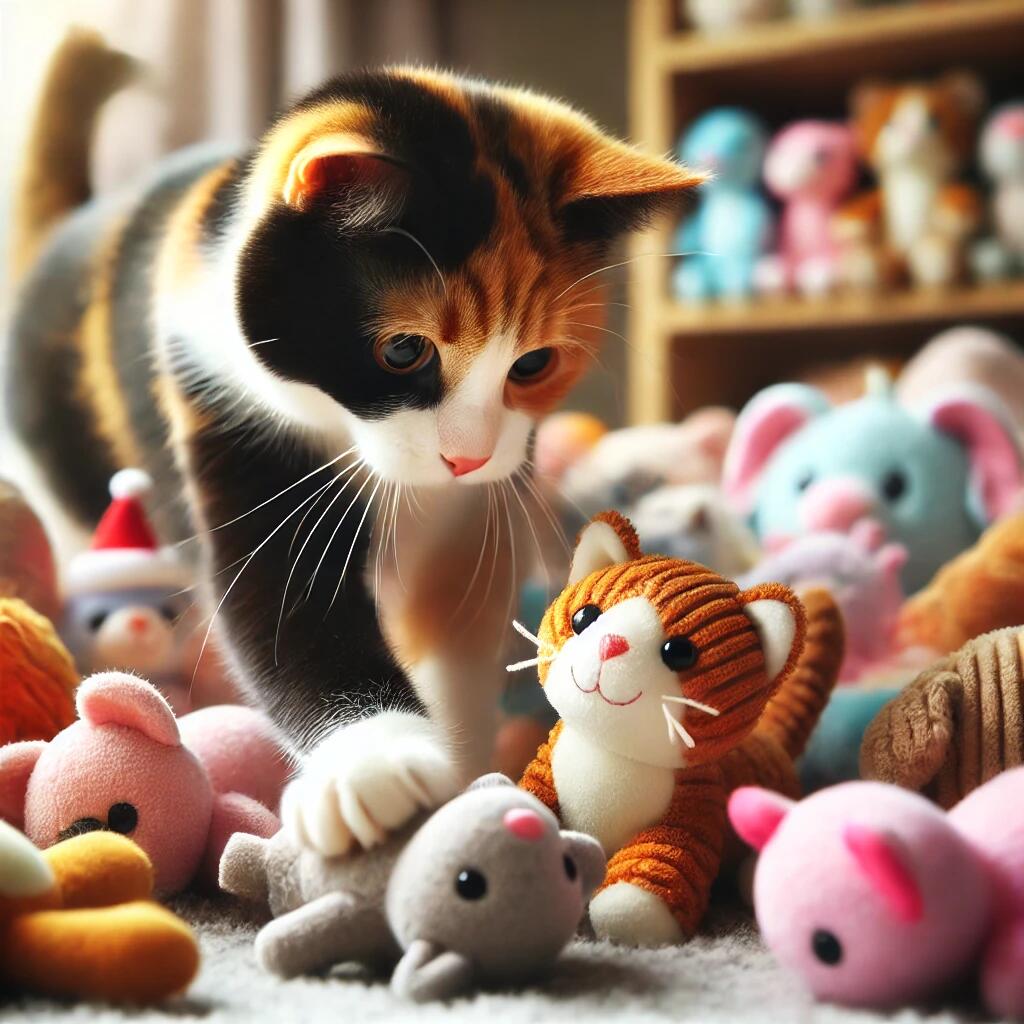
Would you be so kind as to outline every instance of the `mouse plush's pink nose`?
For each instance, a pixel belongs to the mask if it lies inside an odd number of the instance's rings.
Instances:
[[[544,822],[536,812],[525,808],[511,809],[504,815],[503,822],[506,829],[517,838],[532,842],[538,841],[543,837],[546,830]]]
[[[630,647],[626,638],[620,635],[614,634],[607,634],[602,636],[599,642],[599,657],[602,662],[623,654],[629,651]]]
[[[460,477],[481,468],[490,460],[490,456],[479,458],[472,458],[457,456],[450,457],[446,456],[442,456],[443,460],[448,466],[455,477]]]

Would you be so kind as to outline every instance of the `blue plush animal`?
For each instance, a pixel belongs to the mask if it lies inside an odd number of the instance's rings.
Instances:
[[[906,408],[897,402],[887,375],[871,373],[867,395],[856,401],[833,408],[823,393],[807,385],[780,384],[760,392],[742,411],[726,458],[723,483],[727,494],[750,519],[765,547],[772,549],[803,533],[824,530],[847,531],[862,518],[880,522],[888,538],[904,545],[909,556],[901,578],[908,593],[923,587],[942,565],[973,543],[987,524],[1009,509],[1024,481],[1021,448],[1010,418],[994,395],[979,388],[964,388],[938,395],[923,408]]]
[[[743,298],[753,293],[755,266],[771,241],[772,220],[769,206],[758,187],[767,138],[763,125],[751,114],[738,108],[717,108],[702,115],[682,138],[677,152],[686,165],[713,174],[700,188],[697,210],[680,225],[675,242],[676,252],[685,253],[672,275],[675,295],[684,301],[703,301],[714,298]]]

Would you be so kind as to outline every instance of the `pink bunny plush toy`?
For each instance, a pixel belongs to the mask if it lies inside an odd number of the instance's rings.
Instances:
[[[103,828],[124,834],[136,842],[152,859],[157,894],[170,895],[196,881],[216,884],[219,857],[229,837],[237,830],[269,838],[280,827],[276,813],[288,769],[267,718],[250,708],[226,705],[203,709],[177,719],[156,687],[131,674],[112,672],[94,675],[80,684],[76,699],[79,719],[49,742],[18,742],[0,748],[0,818],[21,829],[37,847],[46,848],[74,835]]]
[[[782,964],[796,972],[818,998],[856,1006],[887,1008],[924,999],[976,974],[987,1010],[1001,1017],[1024,1020],[1024,767],[1002,773],[972,793],[947,814],[916,793],[876,782],[853,782],[822,790],[797,805],[773,792],[751,787],[736,790],[729,803],[729,818],[740,836],[761,852],[754,879],[754,907],[765,942]]]

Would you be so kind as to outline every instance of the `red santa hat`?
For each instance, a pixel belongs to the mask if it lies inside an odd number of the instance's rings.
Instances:
[[[115,474],[110,481],[111,502],[96,528],[90,548],[70,560],[65,587],[69,595],[89,592],[152,587],[185,588],[191,581],[190,574],[173,549],[159,546],[141,500],[151,490],[151,480],[143,470],[125,469]]]

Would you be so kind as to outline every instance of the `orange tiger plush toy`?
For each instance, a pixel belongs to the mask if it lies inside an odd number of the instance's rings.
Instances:
[[[606,511],[582,531],[572,562],[569,585],[546,611],[537,640],[539,678],[560,718],[519,784],[550,807],[565,826],[598,837],[609,856],[606,880],[589,905],[596,937],[643,947],[681,942],[693,934],[702,919],[727,843],[726,801],[731,788],[756,782],[795,795],[798,788],[793,766],[835,682],[843,652],[842,625],[835,604],[824,592],[814,592],[810,622],[797,596],[779,584],[765,584],[741,592],[736,584],[695,563],[641,553],[633,527],[619,514]]]

